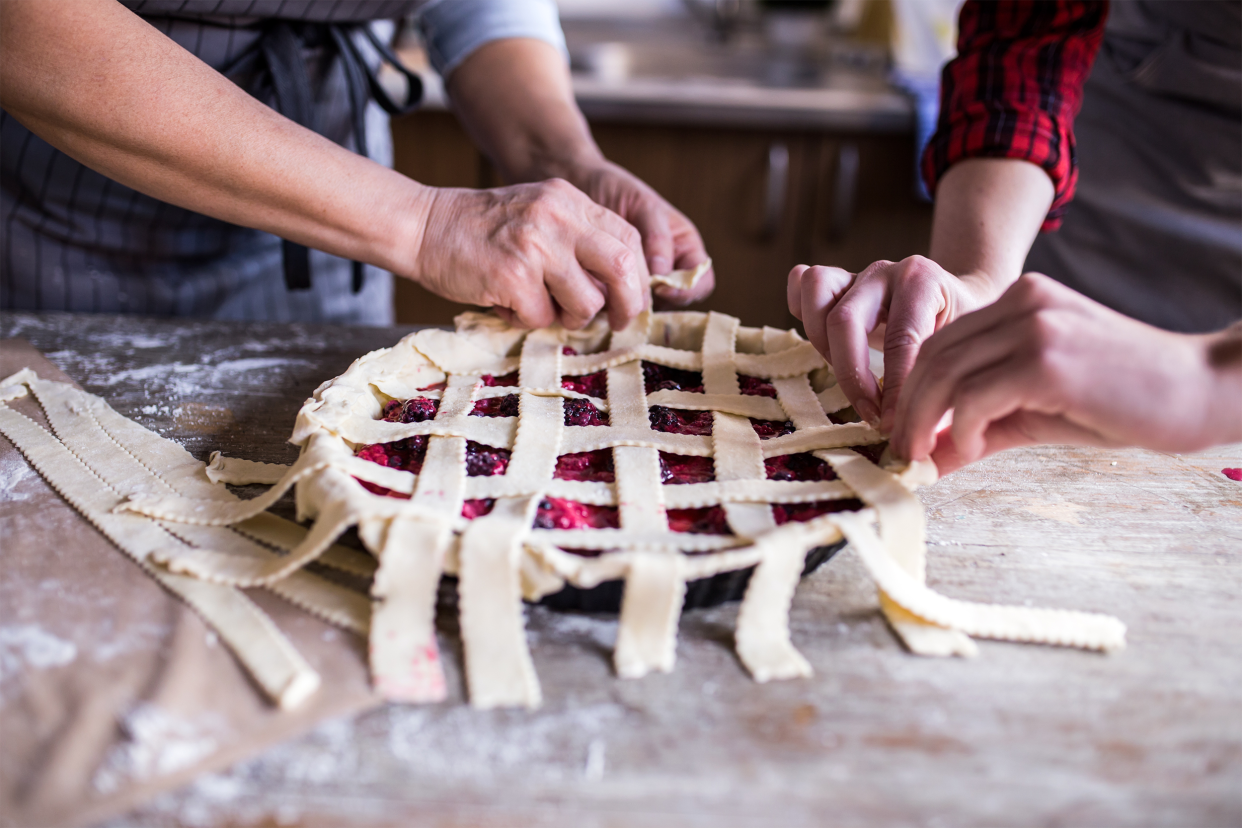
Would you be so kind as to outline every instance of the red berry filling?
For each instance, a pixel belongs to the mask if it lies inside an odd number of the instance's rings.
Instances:
[[[404,401],[392,400],[386,405],[383,420],[390,422],[404,423],[421,422],[433,419],[438,411],[438,401],[432,399],[419,397]]]
[[[516,395],[508,395],[501,397],[494,397],[482,399],[475,403],[469,416],[496,417],[517,417],[519,413],[520,398]]]
[[[482,499],[464,500],[461,513],[462,517],[472,520],[489,514],[492,510],[496,501],[490,498]]]
[[[411,437],[385,444],[376,444],[366,446],[358,452],[357,457],[387,467],[407,471],[416,474],[420,473],[426,453],[427,439],[426,435],[416,435]]]
[[[713,419],[711,411],[697,411],[673,409],[664,406],[652,405],[649,410],[649,420],[653,430],[668,433],[706,436],[711,435]]]
[[[745,395],[760,396],[773,398],[777,398],[777,393],[773,385],[766,380],[756,377],[743,375],[739,375],[738,380],[741,394]]]
[[[701,508],[683,509],[674,509],[666,510],[670,529],[675,532],[683,532],[697,534],[722,535],[731,535],[724,510],[720,505]]]
[[[495,448],[472,441],[467,441],[466,464],[468,476],[488,476],[503,475],[506,471],[511,455],[509,450]]]
[[[850,446],[851,449],[866,458],[874,464],[879,465],[881,456],[888,446],[888,442],[882,442],[877,444],[856,446]]]
[[[410,499],[411,495],[399,493],[382,486],[355,478],[365,489],[374,494],[399,499]]]
[[[764,461],[767,479],[781,481],[828,481],[836,479],[837,475],[829,464],[809,453],[798,453],[768,458]]]
[[[794,433],[795,429],[791,421],[775,421],[750,418],[750,421],[755,432],[759,435],[761,439],[768,439],[783,436]]]
[[[566,376],[562,378],[562,388],[602,399],[607,397],[607,376],[605,371],[599,371],[591,374]]]
[[[607,448],[593,451],[562,455],[558,457],[554,474],[554,478],[566,480],[610,483],[615,482],[615,471],[612,451]]]
[[[564,400],[564,425],[569,426],[608,426],[609,418],[607,414],[599,411],[590,401],[582,398],[573,398]]]
[[[828,513],[844,511],[857,511],[866,507],[859,499],[841,499],[807,503],[783,504],[772,504],[773,514],[776,524],[781,525],[791,521],[805,522]]]
[[[541,501],[538,507],[533,526],[539,529],[592,529],[619,528],[619,515],[617,507],[591,505],[560,498],[548,497]]]
[[[659,390],[681,391],[693,393],[704,393],[702,373],[673,368],[644,361],[642,365],[645,391],[648,395]]]
[[[711,482],[715,480],[713,459],[709,457],[689,456],[659,452],[662,482],[668,484],[687,484]]]
[[[498,377],[490,375],[484,375],[479,378],[485,387],[517,387],[519,384],[519,375],[517,371],[514,371]]]

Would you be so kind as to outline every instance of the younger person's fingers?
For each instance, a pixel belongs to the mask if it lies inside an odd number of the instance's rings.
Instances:
[[[998,327],[989,332],[946,349],[938,348],[940,338],[951,331],[955,323],[928,339],[903,385],[896,403],[891,439],[894,450],[899,456],[911,459],[920,459],[933,449],[935,429],[944,413],[954,407],[957,396],[965,380],[998,364],[1017,365],[1013,354],[1020,352],[1023,339],[1022,331],[1009,327]]]
[[[929,282],[910,282],[892,297],[886,318],[884,344],[884,381],[881,416],[881,430],[886,433],[892,430],[897,411],[898,401],[907,378],[914,367],[921,348],[926,340],[934,333],[938,315],[943,308],[944,300],[937,285]]]
[[[811,266],[801,273],[799,280],[800,296],[797,300],[800,304],[803,323],[808,339],[828,361],[832,363],[831,344],[827,330],[829,314],[844,295],[850,291],[853,275],[839,267]]]
[[[787,304],[790,312],[798,321],[803,321],[801,283],[802,276],[811,266],[799,264],[793,267],[787,277]]]
[[[852,287],[839,298],[826,316],[826,333],[831,363],[838,382],[860,417],[871,425],[878,427],[880,418],[880,389],[875,377],[871,372],[868,334],[876,325],[883,311],[887,295],[887,287],[883,277],[865,279],[860,276],[854,280]]]

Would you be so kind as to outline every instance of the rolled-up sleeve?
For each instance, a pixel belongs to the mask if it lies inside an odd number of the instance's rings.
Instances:
[[[1018,158],[1037,164],[1049,174],[1055,189],[1054,201],[1042,229],[1055,229],[1074,193],[1077,175],[1073,122],[1081,104],[1084,82],[1089,74],[1102,39],[1108,4],[1099,0],[1080,0],[987,2],[968,0],[960,11],[958,56],[945,66],[942,77],[939,125],[923,156],[923,173],[929,192],[934,192],[939,179],[953,164],[970,157]]]
[[[434,0],[418,10],[417,19],[433,67],[446,79],[475,49],[490,41],[507,38],[531,38],[546,41],[567,56],[567,51],[555,0]]]

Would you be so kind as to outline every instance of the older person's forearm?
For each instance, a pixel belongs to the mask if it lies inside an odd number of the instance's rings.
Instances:
[[[1052,183],[1046,172],[1036,165],[1025,161],[1005,158],[975,158],[959,162],[944,175],[937,187],[930,257],[947,271],[973,283],[976,291],[990,292],[990,300],[996,298],[1021,275],[1024,261],[1052,202],[1054,193]]]
[[[46,3],[41,0],[6,0],[0,4],[0,102],[11,115],[44,140],[89,167],[150,196],[230,222],[271,232],[284,238],[401,273],[411,272],[432,197],[430,189],[349,151],[274,112],[113,0]]]
[[[489,42],[470,55],[449,77],[447,88],[455,111],[471,136],[509,181],[530,181],[559,177],[576,183],[580,170],[603,163],[603,158],[574,99],[568,66],[560,52],[551,44],[532,38],[510,38]]]

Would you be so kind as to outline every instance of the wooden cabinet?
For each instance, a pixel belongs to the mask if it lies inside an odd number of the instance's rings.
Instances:
[[[880,258],[896,259],[927,250],[931,208],[913,197],[913,138],[905,136],[592,123],[594,136],[607,157],[636,173],[695,222],[715,263],[717,289],[701,307],[736,315],[747,324],[794,325],[786,307],[785,284],[788,271],[797,263],[831,264],[856,270]],[[394,120],[395,167],[423,183],[439,186],[493,186],[498,183],[494,171],[471,144],[450,113],[429,111]],[[404,280],[397,281],[397,319],[403,323],[447,323],[462,307],[434,296]]]

